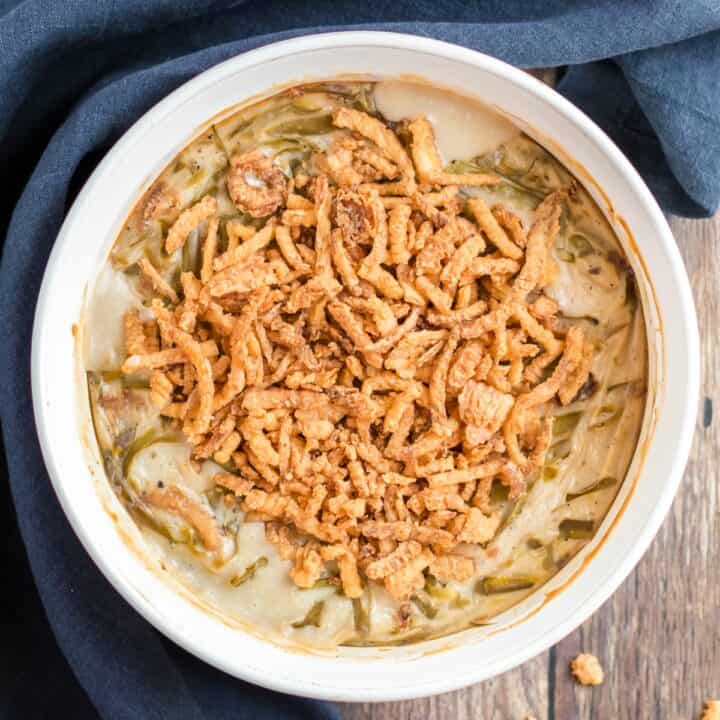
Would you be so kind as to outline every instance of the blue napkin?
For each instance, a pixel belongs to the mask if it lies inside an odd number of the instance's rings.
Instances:
[[[436,37],[474,48],[521,66],[568,65],[558,88],[597,121],[632,159],[666,211],[701,218],[717,210],[720,187],[720,4],[609,0],[524,2],[511,0],[469,3],[465,0],[399,0],[379,6],[366,0],[140,0],[0,1],[0,161],[7,189],[0,195],[0,233],[5,236],[0,277],[0,409],[10,489],[20,533],[16,531],[7,488],[3,487],[3,517],[6,523],[3,632],[0,678],[0,716],[27,719],[61,713],[69,717],[118,719],[338,718],[334,706],[274,694],[238,681],[199,662],[162,637],[120,598],[86,556],[63,516],[43,468],[31,411],[29,362],[32,315],[45,263],[64,215],[79,188],[105,152],[142,113],[183,82],[223,59],[276,40],[321,30],[354,28],[394,30]],[[47,621],[43,617],[26,567],[25,552]]]

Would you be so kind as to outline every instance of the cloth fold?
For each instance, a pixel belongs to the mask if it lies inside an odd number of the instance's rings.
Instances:
[[[338,711],[331,705],[282,696],[239,682],[195,660],[157,633],[119,597],[85,554],[60,510],[43,466],[32,418],[29,367],[32,316],[43,270],[62,219],[79,188],[113,142],[147,109],[182,83],[216,63],[269,42],[312,32],[354,28],[388,30],[430,36],[462,44],[523,67],[568,65],[558,89],[593,117],[629,156],[667,211],[699,218],[715,212],[720,195],[720,4],[704,3],[545,0],[533,3],[512,0],[466,3],[461,0],[399,0],[379,7],[364,0],[245,0],[75,0],[69,3],[0,1],[0,157],[8,183],[0,201],[0,232],[4,237],[0,282],[0,409],[10,489],[22,541],[10,532],[13,567],[21,568],[25,551],[48,623],[38,622],[38,607],[22,578],[6,577],[6,602],[13,607],[12,623],[19,637],[31,627],[33,651],[11,656],[15,645],[7,645],[7,708],[0,706],[0,716],[30,718],[44,716],[41,693],[26,693],[28,673],[56,669],[66,680],[51,687],[55,705],[74,717],[131,718],[338,718]],[[13,666],[19,656],[26,665]]]

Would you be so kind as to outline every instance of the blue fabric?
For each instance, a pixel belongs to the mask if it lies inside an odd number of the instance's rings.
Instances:
[[[636,165],[666,210],[696,218],[713,214],[720,198],[720,3],[636,0],[540,1],[395,0],[387,3],[327,0],[78,0],[66,2],[0,0],[0,161],[7,186],[0,199],[0,233],[5,237],[0,275],[0,409],[10,488],[20,535],[15,531],[7,488],[2,518],[9,520],[3,597],[8,611],[3,614],[2,717],[47,717],[59,709],[69,717],[198,719],[213,718],[338,718],[333,706],[276,695],[237,681],[188,656],[149,626],[112,589],[86,556],[61,513],[42,464],[31,412],[29,362],[32,313],[46,260],[64,215],[80,186],[107,149],[141,114],[177,86],[217,62],[268,42],[313,31],[345,28],[386,29],[436,37],[474,48],[521,66],[568,65],[558,89],[591,115],[615,140]],[[24,551],[49,625],[42,619],[26,566]]]

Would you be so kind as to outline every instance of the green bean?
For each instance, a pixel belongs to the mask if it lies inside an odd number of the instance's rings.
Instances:
[[[595,525],[593,520],[583,520],[567,518],[560,523],[559,528],[560,534],[563,539],[588,539],[593,537]]]
[[[646,386],[642,379],[638,379],[640,378],[615,384],[608,387],[607,392],[609,394],[618,390],[625,390],[625,397],[640,397],[646,393]]]
[[[593,325],[599,325],[599,320],[593,317],[588,315],[574,316],[565,314],[561,314],[561,318],[568,320],[581,321],[585,321],[590,323]]]
[[[370,618],[368,613],[363,606],[360,598],[353,598],[352,602],[353,608],[354,623],[356,631],[363,633],[369,632],[370,626]]]
[[[471,604],[471,600],[465,597],[458,592],[456,596],[451,602],[451,606],[455,609],[462,609],[466,607]]]
[[[305,93],[291,103],[290,108],[296,113],[300,115],[308,115],[317,113],[319,110],[323,109],[323,106],[317,103],[313,93]]]
[[[569,263],[575,263],[576,258],[574,254],[570,252],[563,248],[557,248],[556,253],[558,257],[562,262]]]
[[[514,592],[531,588],[538,582],[538,577],[532,576],[518,575],[520,576],[489,576],[482,579],[476,585],[476,592],[487,595],[492,595],[510,592]]]
[[[549,571],[557,569],[557,565],[554,558],[553,548],[552,544],[545,546],[545,556],[542,564],[543,568]]]
[[[600,479],[582,491],[577,493],[568,493],[565,500],[569,501],[597,491],[611,487],[617,483],[617,478],[608,476]]]
[[[220,150],[222,154],[228,156],[229,154],[225,145],[218,131],[218,127],[215,123],[211,127],[214,143],[216,147]],[[219,175],[222,174],[223,171],[219,171],[215,174]]]
[[[140,377],[130,375],[132,376],[123,376],[121,381],[124,388],[129,389],[149,389],[150,386],[148,377]]]
[[[158,247],[149,242],[143,246],[143,255],[160,271],[167,263],[168,256],[164,253],[163,247]],[[138,258],[137,262],[139,262],[141,258]]]
[[[554,460],[561,460],[567,458],[571,449],[571,445],[568,439],[564,438],[554,443],[548,448],[548,452],[546,456],[546,463],[551,465]]]
[[[555,416],[552,427],[552,432],[553,436],[561,436],[574,430],[578,424],[582,416],[582,412],[578,411]]]
[[[275,155],[290,150],[301,152],[312,152],[312,148],[304,139],[289,137],[281,137],[276,139],[269,141],[263,143],[263,147],[273,150]]]
[[[142,515],[152,528],[166,539],[172,543],[184,545],[191,545],[195,543],[196,538],[194,530],[188,526],[182,525],[178,527],[163,524],[146,509],[142,507],[137,507]]]
[[[233,587],[237,587],[250,580],[253,578],[258,570],[268,565],[268,560],[266,556],[261,556],[244,570],[241,574],[235,575],[230,579],[230,583]]]
[[[122,267],[122,263],[124,260],[120,259],[120,261],[116,263],[116,258],[111,257],[111,262],[114,268],[119,268],[126,275],[132,277],[136,277],[140,275],[140,269],[138,264],[136,263]]]
[[[432,619],[436,617],[438,612],[438,608],[435,604],[419,595],[415,594],[412,598],[412,601],[427,618]]]
[[[614,405],[608,405],[600,408],[598,415],[600,419],[589,426],[589,429],[600,429],[608,426],[619,420],[623,413],[623,406],[616,409]]]
[[[173,433],[161,433],[155,428],[149,430],[139,437],[136,437],[127,447],[124,454],[122,464],[123,475],[127,478],[133,461],[139,452],[154,444],[164,442],[175,442],[179,438]]]
[[[484,155],[475,157],[471,160],[459,161],[453,161],[445,168],[448,173],[482,173],[493,172],[499,175],[503,180],[503,185],[496,186],[494,190],[510,190],[532,201],[533,208],[543,199],[546,193],[521,181],[525,179],[532,168],[533,162],[527,170],[515,167],[506,163],[506,159],[503,153],[499,151],[493,151]]]
[[[503,172],[501,168],[497,167],[493,170],[503,179],[503,184],[495,187],[498,189],[508,191],[505,194],[514,199],[522,199],[530,202],[532,209],[536,208],[540,201],[542,201],[547,193],[521,182],[515,177]]]
[[[145,246],[153,236],[152,231],[148,231],[139,236],[131,236],[128,238],[125,234],[121,237],[116,246],[112,249],[110,259],[114,267],[126,272],[136,265],[143,255]]]
[[[554,480],[558,475],[560,471],[556,466],[552,465],[545,465],[542,470],[541,477],[544,482],[550,482]]]
[[[292,627],[298,629],[308,626],[320,627],[320,624],[325,603],[322,600],[313,604],[303,620],[294,622],[292,623]]]
[[[377,110],[374,99],[374,95],[371,88],[363,87],[357,94],[355,100],[355,105],[358,109],[371,115],[377,114]]]
[[[331,587],[339,589],[337,578],[333,577],[324,577],[319,579],[309,588],[299,588],[301,591],[312,590]]]
[[[205,169],[201,168],[194,174],[186,184],[186,188],[192,187],[203,181],[206,175]]]
[[[568,243],[571,249],[577,257],[584,257],[594,253],[594,246],[585,236],[576,233],[570,236]]]
[[[525,505],[527,496],[522,496],[514,503],[510,512],[506,518],[504,519],[500,529],[498,532],[511,524],[521,513]]]
[[[275,137],[285,135],[316,135],[325,134],[333,130],[332,116],[328,114],[322,114],[309,117],[295,118],[282,122],[268,129],[268,133]]]
[[[233,138],[239,134],[244,132],[251,128],[251,127],[259,118],[265,116],[262,113],[261,115],[244,120],[237,125],[228,135],[229,138]]]
[[[452,600],[457,594],[455,590],[439,583],[433,576],[427,576],[424,589],[427,594],[439,600],[448,601]]]
[[[187,239],[182,248],[182,261],[181,266],[183,272],[191,272],[196,275],[199,275],[202,259],[201,244],[199,234],[193,231]]]
[[[501,174],[502,182],[494,186],[493,192],[505,199],[510,203],[516,203],[518,207],[530,210],[535,210],[544,195],[535,193],[514,182]]]
[[[484,168],[479,165],[475,162],[466,160],[454,160],[445,167],[445,172],[453,174],[474,174],[483,173],[491,169],[490,167]]]

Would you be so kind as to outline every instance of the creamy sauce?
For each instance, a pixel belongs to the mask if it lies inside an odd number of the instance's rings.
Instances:
[[[479,102],[424,84],[389,80],[379,82],[375,88],[374,95],[378,110],[387,120],[398,121],[423,116],[428,118],[434,127],[438,146],[445,163],[486,153],[520,133],[518,128],[500,115]]]
[[[153,407],[145,377],[122,377],[117,370],[124,359],[123,314],[129,309],[143,310],[148,296],[137,276],[136,263],[149,256],[168,283],[176,283],[179,271],[193,261],[189,253],[162,254],[163,235],[178,209],[157,221],[146,221],[143,214],[149,202],[175,198],[183,208],[209,192],[215,196],[222,217],[237,217],[222,178],[232,153],[258,147],[289,173],[308,158],[309,149],[326,147],[336,133],[325,120],[338,103],[338,86],[323,86],[299,95],[280,95],[229,117],[184,150],[140,201],[97,279],[88,303],[85,356],[95,428],[111,484],[128,508],[162,567],[192,592],[222,613],[300,646],[331,647],[341,644],[387,644],[411,642],[484,622],[523,599],[554,574],[588,542],[613,501],[632,458],[643,415],[647,380],[647,350],[643,318],[619,243],[595,203],[556,160],[505,120],[475,101],[412,82],[383,81],[357,101],[394,122],[423,115],[433,122],[444,163],[460,161],[459,172],[498,172],[504,181],[493,188],[463,189],[465,195],[480,194],[489,205],[504,204],[530,226],[538,203],[552,190],[573,187],[554,246],[546,293],[557,301],[564,316],[579,324],[594,344],[593,388],[567,406],[550,409],[556,416],[547,465],[529,483],[528,493],[518,501],[497,500],[505,515],[499,531],[487,546],[458,546],[476,561],[476,575],[465,583],[428,583],[411,605],[409,626],[398,627],[398,605],[379,583],[370,583],[359,603],[350,602],[331,581],[308,590],[299,589],[289,578],[290,565],[265,538],[264,523],[250,520],[218,491],[211,478],[221,468],[212,461],[192,462],[188,446]],[[143,496],[156,487],[175,487],[213,519],[223,535],[220,549],[208,553],[196,531],[177,515],[146,506]],[[312,615],[319,603],[323,605],[319,619]]]
[[[92,301],[89,305],[86,318],[85,346],[84,350],[86,369],[91,371],[114,370],[122,363],[124,350],[123,317],[128,310],[142,308],[141,299],[134,292],[126,276],[114,270],[111,265],[106,265],[96,280]]]

